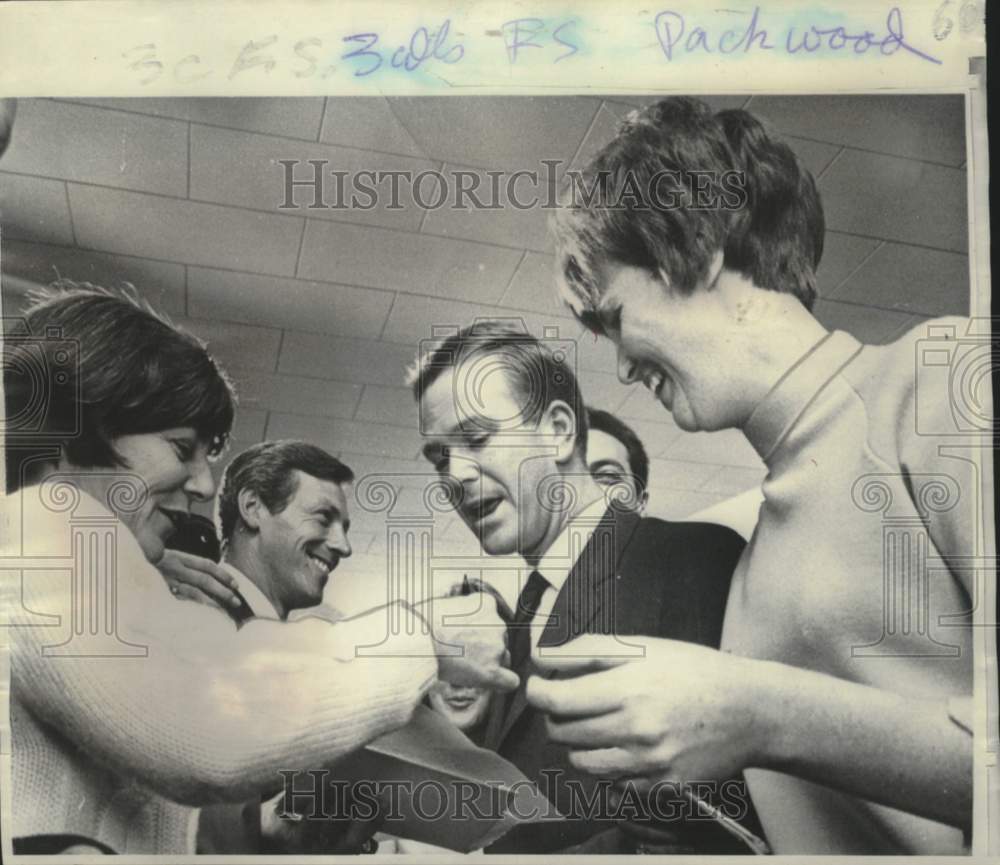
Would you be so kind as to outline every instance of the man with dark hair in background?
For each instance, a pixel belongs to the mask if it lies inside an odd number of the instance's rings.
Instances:
[[[589,472],[586,459],[588,431],[586,409],[567,357],[508,322],[486,319],[440,341],[420,356],[409,379],[419,406],[424,455],[451,487],[456,510],[489,555],[521,554],[526,564],[509,636],[512,669],[525,679],[533,668],[532,649],[562,645],[582,633],[614,634],[619,640],[618,652],[630,652],[629,634],[651,634],[717,646],[730,575],[744,544],[734,532],[716,525],[663,522],[606,503],[604,493]],[[570,820],[557,824],[543,823],[518,827],[490,848],[490,852],[636,852],[633,826],[623,826],[611,816],[586,814],[580,796],[592,798],[599,785],[572,766],[565,748],[548,740],[544,716],[527,705],[523,687],[507,699],[496,698],[484,743],[522,769]],[[747,849],[711,821],[665,823],[657,839],[674,851],[743,852]]]
[[[642,513],[648,502],[649,460],[646,450],[634,430],[624,422],[607,411],[590,407],[588,413],[587,463],[590,471],[596,482],[610,490],[619,490],[611,493],[621,504]]]

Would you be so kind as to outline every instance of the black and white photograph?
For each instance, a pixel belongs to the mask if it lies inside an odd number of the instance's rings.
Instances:
[[[2,293],[5,497],[0,536],[5,683],[2,849],[6,855],[244,856],[445,855],[963,855],[986,850],[975,815],[984,790],[982,698],[983,625],[993,594],[990,317],[978,256],[968,92],[604,92],[592,86],[572,94],[0,98],[0,289]],[[445,64],[450,37],[431,32],[435,61]]]

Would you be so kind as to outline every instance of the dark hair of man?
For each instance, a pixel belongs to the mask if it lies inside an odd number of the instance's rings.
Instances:
[[[83,467],[109,467],[125,465],[111,443],[117,437],[192,426],[201,440],[209,443],[211,456],[219,455],[225,447],[234,418],[236,399],[231,383],[202,341],[181,329],[137,298],[131,285],[117,291],[63,280],[32,293],[23,320],[15,320],[7,335],[3,370],[7,424],[6,459],[8,491],[17,490],[40,459],[58,459],[60,450],[69,463]],[[41,397],[46,404],[41,414],[31,410]]]
[[[230,541],[239,519],[239,493],[246,488],[252,490],[272,515],[283,512],[299,487],[296,470],[322,481],[344,484],[354,480],[354,472],[339,460],[315,445],[298,440],[279,440],[255,444],[239,454],[229,463],[222,478],[216,501],[216,526],[223,548]]]
[[[526,332],[522,322],[499,319],[479,319],[473,324],[444,338],[420,354],[408,372],[407,380],[418,403],[428,388],[446,371],[456,368],[461,362],[485,360],[499,361],[513,392],[524,401],[524,414],[517,419],[519,423],[536,424],[553,401],[564,401],[575,415],[575,448],[580,458],[585,460],[587,427],[585,405],[570,360],[548,344]],[[470,393],[468,405],[475,405],[475,395]],[[476,418],[468,418],[474,425]]]
[[[588,421],[589,429],[603,432],[621,442],[627,451],[630,471],[636,480],[640,495],[645,491],[648,485],[649,473],[649,460],[646,450],[634,430],[617,417],[604,410],[593,408],[588,408]]]
[[[596,314],[603,289],[603,267],[610,262],[640,268],[655,276],[665,275],[673,289],[688,294],[704,281],[714,255],[722,250],[725,266],[752,278],[759,287],[793,293],[808,307],[815,296],[813,272],[822,251],[823,215],[814,181],[791,150],[768,132],[757,119],[742,111],[727,111],[715,116],[705,103],[688,97],[669,97],[627,116],[616,137],[603,148],[576,180],[569,174],[553,219],[559,288],[567,303],[588,327],[600,333],[602,326]],[[589,199],[573,193],[573,183],[599,191]],[[699,206],[699,198],[713,202],[711,206]],[[625,194],[637,189],[639,196]]]

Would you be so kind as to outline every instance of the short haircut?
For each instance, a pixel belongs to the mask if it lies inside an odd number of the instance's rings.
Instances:
[[[272,514],[282,512],[297,491],[298,485],[296,470],[320,480],[343,484],[354,480],[354,472],[339,460],[322,449],[310,443],[294,440],[279,440],[255,444],[239,454],[231,461],[224,472],[216,502],[216,526],[223,548],[230,541],[239,517],[238,497],[241,490],[250,488]]]
[[[789,146],[755,116],[743,110],[725,110],[715,115],[727,137],[739,167],[746,179],[745,188],[748,196],[746,222],[728,238],[725,253],[725,265],[752,279],[756,286],[795,295],[807,309],[812,309],[817,293],[815,274],[823,254],[825,235],[825,219],[819,193],[813,177]]]
[[[7,424],[6,461],[8,490],[20,487],[23,473],[39,460],[58,459],[60,450],[69,463],[83,467],[109,467],[125,465],[112,443],[117,437],[191,426],[216,456],[224,449],[233,423],[237,401],[230,381],[201,340],[179,328],[138,298],[130,285],[116,290],[61,279],[48,289],[33,291],[23,321],[8,322],[3,370]]]
[[[792,151],[747,111],[735,110],[714,114],[704,102],[687,97],[669,97],[627,116],[615,138],[605,146],[577,178],[570,174],[552,223],[556,239],[558,283],[564,299],[589,327],[604,290],[602,269],[608,262],[638,267],[655,276],[663,273],[675,290],[690,294],[706,277],[714,256],[721,250],[725,266],[751,278],[761,288],[792,293],[809,309],[815,297],[815,271],[822,253],[824,225],[821,203],[812,177]],[[583,200],[572,192],[575,185],[599,192]],[[656,190],[637,201],[629,190]],[[714,204],[700,207],[699,198],[706,195]],[[741,179],[736,187],[726,181],[735,176]]]
[[[647,489],[650,469],[648,455],[640,439],[633,429],[620,419],[606,411],[594,408],[588,408],[588,422],[590,430],[601,431],[618,440],[623,444],[627,451],[630,471],[637,481],[640,495]]]
[[[545,342],[536,338],[511,321],[498,319],[478,319],[475,323],[442,339],[420,354],[408,372],[407,380],[418,403],[428,388],[446,371],[453,369],[470,357],[499,356],[509,384],[526,402],[526,410],[520,422],[537,423],[546,409],[555,401],[561,400],[571,408],[575,417],[575,447],[579,456],[585,460],[587,428],[586,408],[569,358],[562,357]]]

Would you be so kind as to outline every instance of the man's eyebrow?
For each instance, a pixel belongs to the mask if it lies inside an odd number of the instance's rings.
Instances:
[[[311,510],[312,513],[324,515],[329,514],[332,522],[339,518],[342,520],[345,530],[350,527],[350,519],[345,518],[341,509],[329,499],[325,499],[316,504]]]
[[[630,470],[624,465],[616,460],[612,459],[603,459],[591,464],[590,469],[591,473],[595,472],[604,468],[610,467],[621,470],[622,472],[629,473]]]
[[[331,501],[326,499],[320,501],[310,509],[316,513],[330,512],[334,516],[341,516],[341,509]]]
[[[447,446],[448,441],[453,441],[460,438],[466,438],[472,434],[466,427],[468,422],[459,421],[443,432],[433,434],[433,440],[424,445],[421,451],[425,458],[432,459],[431,454]],[[444,442],[436,440],[443,438]]]

